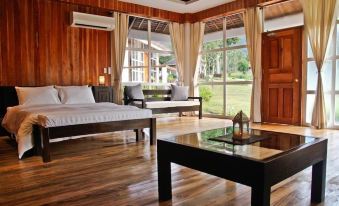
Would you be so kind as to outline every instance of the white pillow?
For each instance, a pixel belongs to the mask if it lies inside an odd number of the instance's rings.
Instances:
[[[78,104],[95,103],[95,101],[91,88],[92,87],[84,86],[56,86],[56,88],[58,91],[60,99],[62,104]]]
[[[60,100],[58,97],[58,91],[52,86],[46,86],[44,87],[15,87],[19,102],[20,105],[34,105],[53,104],[61,104]]]

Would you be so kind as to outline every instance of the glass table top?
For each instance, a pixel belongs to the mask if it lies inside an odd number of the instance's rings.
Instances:
[[[319,140],[319,138],[285,133],[279,133],[271,131],[258,130],[252,129],[244,131],[243,138],[244,143],[239,143],[239,141],[234,142],[233,135],[233,127],[228,127],[226,128],[222,128],[195,133],[165,138],[160,138],[161,140],[184,145],[197,148],[239,157],[247,158],[253,160],[264,161],[278,156],[298,148],[301,146],[315,142]]]

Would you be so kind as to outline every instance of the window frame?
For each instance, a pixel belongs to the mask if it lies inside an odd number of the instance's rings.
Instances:
[[[228,68],[227,59],[227,52],[229,51],[241,49],[246,49],[247,51],[247,42],[246,40],[246,44],[242,45],[232,46],[228,47],[226,43],[227,37],[227,16],[223,17],[222,16],[223,22],[223,48],[212,49],[208,50],[201,50],[199,55],[201,56],[210,53],[223,52],[223,58],[222,62],[224,65],[223,77],[223,81],[214,82],[213,80],[211,81],[199,82],[199,79],[198,82],[198,86],[203,85],[222,85],[223,87],[223,110],[222,114],[213,114],[203,113],[203,116],[207,117],[218,118],[232,119],[233,117],[226,114],[227,102],[227,86],[230,85],[251,85],[253,84],[253,80],[241,81],[227,81],[227,72]],[[236,14],[231,14],[234,15]]]
[[[154,53],[164,54],[173,55],[175,56],[172,44],[172,51],[162,50],[157,50],[152,48],[151,45],[152,42],[151,37],[152,32],[151,29],[152,19],[136,16],[133,15],[133,17],[142,18],[146,21],[147,21],[147,41],[148,45],[147,48],[135,48],[126,46],[126,51],[131,51],[144,52],[144,54],[148,56],[147,63],[149,65],[139,66],[123,66],[123,69],[126,69],[131,70],[137,68],[143,68],[148,70],[149,75],[147,81],[139,82],[137,83],[142,83],[142,85],[149,86],[166,86],[172,84],[170,83],[161,83],[151,82],[151,76],[152,68],[158,67],[162,67],[165,65],[152,65],[151,58],[151,54]],[[123,85],[132,85],[138,82],[130,81],[129,81],[127,82],[122,82]],[[157,20],[153,20],[156,21],[169,22],[167,21]]]

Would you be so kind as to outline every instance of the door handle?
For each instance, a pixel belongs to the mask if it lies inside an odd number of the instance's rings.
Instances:
[[[296,78],[293,80],[297,83],[300,81],[298,80],[300,79]]]

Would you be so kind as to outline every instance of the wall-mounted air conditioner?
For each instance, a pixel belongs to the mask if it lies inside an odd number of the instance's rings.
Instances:
[[[110,31],[114,30],[115,26],[115,22],[113,17],[109,17],[97,15],[90,14],[77,12],[71,12],[70,19],[71,17],[71,26],[74,27],[79,27],[83,28],[96,29],[101,30]]]

